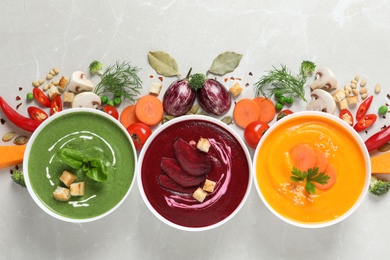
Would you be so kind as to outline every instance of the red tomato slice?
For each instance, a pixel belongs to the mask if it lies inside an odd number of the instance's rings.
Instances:
[[[50,100],[43,91],[36,87],[36,88],[33,89],[33,95],[36,100],[42,105],[46,107],[51,107],[51,102]]]
[[[362,118],[355,124],[354,129],[358,132],[360,132],[364,130],[370,126],[373,125],[377,118],[378,117],[374,114],[367,114]]]
[[[48,118],[48,116],[46,112],[37,107],[31,106],[27,108],[28,112],[28,113],[30,117],[30,118],[41,122]]]
[[[282,110],[277,116],[277,120],[279,120],[283,118],[288,115],[293,114],[293,111],[286,109],[287,110]]]

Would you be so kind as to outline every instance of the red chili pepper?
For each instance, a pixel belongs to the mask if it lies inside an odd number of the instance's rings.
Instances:
[[[38,88],[34,88],[33,91],[34,98],[41,104],[46,107],[51,107],[51,102],[50,100],[43,91]]]
[[[361,103],[357,111],[356,116],[356,120],[358,121],[363,118],[370,106],[372,102],[373,98],[373,96],[371,96],[369,97]]]
[[[353,118],[352,113],[347,109],[342,109],[340,112],[339,117],[347,123],[352,126],[353,126],[354,121]]]
[[[48,116],[46,112],[37,107],[31,106],[27,108],[27,110],[30,117],[32,119],[40,121],[43,121],[48,118]]]
[[[368,151],[370,152],[376,149],[377,149],[385,144],[389,141],[390,141],[390,125],[388,126],[382,130],[376,133],[370,137],[365,141],[365,145],[366,145]]]
[[[1,96],[0,98],[0,106],[3,111],[5,115],[12,123],[21,128],[27,131],[32,132],[41,124],[41,121],[36,120],[23,116],[18,113],[8,104],[5,101]]]
[[[370,126],[376,121],[377,117],[375,114],[367,114],[366,116],[365,114],[363,118],[362,118],[355,124],[354,129],[358,132],[360,132],[364,130]]]
[[[52,102],[51,103],[50,115],[52,115],[61,111],[62,111],[62,100],[60,96],[56,96]]]

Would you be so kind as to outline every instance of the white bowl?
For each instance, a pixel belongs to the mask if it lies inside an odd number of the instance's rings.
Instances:
[[[32,198],[40,208],[51,216],[64,221],[79,223],[94,221],[108,215],[118,208],[128,195],[134,183],[137,155],[131,138],[125,128],[113,117],[99,110],[83,108],[72,108],[53,115],[43,122],[33,133],[27,145],[23,162],[23,170],[28,191]],[[79,174],[75,182],[85,181],[85,195],[80,197],[71,197],[70,201],[64,202],[55,200],[52,195],[57,186],[66,187],[59,179],[64,169],[76,173],[76,171],[58,159],[56,152],[63,147],[81,150],[96,147],[106,151],[103,153],[94,151],[90,153],[94,156],[104,155],[111,164],[107,180],[103,182],[97,182],[86,177],[84,173]]]
[[[367,194],[371,175],[371,170],[369,154],[362,139],[352,127],[338,117],[322,112],[305,111],[292,114],[278,121],[270,127],[260,141],[255,151],[253,162],[254,183],[261,199],[270,211],[282,220],[295,226],[307,228],[317,228],[330,226],[344,220],[358,208]],[[299,143],[304,143],[321,150],[327,154],[328,162],[335,166],[337,175],[335,184],[327,190],[316,190],[316,195],[309,197],[305,190],[303,198],[300,193],[291,193],[297,191],[296,186],[293,186],[294,182],[289,179],[291,175],[291,165],[288,160],[289,149]]]
[[[191,115],[182,116],[167,122],[153,132],[141,151],[137,170],[138,186],[142,197],[149,210],[160,220],[170,226],[184,231],[200,231],[212,229],[225,223],[233,217],[241,208],[248,196],[252,181],[251,170],[251,157],[245,144],[239,136],[227,125],[219,120],[206,116]],[[201,203],[192,198],[192,191],[185,194],[171,191],[160,185],[159,178],[166,173],[160,167],[161,157],[175,158],[173,147],[173,142],[179,137],[188,142],[197,141],[200,137],[207,138],[212,142],[212,138],[217,142],[212,144],[207,156],[214,156],[219,159],[213,163],[213,170],[205,177],[217,183],[215,191],[207,195],[205,200]],[[223,143],[224,141],[232,149],[230,154],[226,156],[227,164],[221,163],[219,156],[229,150]],[[215,148],[222,148],[219,154]],[[230,172],[228,169],[228,165],[232,167]]]

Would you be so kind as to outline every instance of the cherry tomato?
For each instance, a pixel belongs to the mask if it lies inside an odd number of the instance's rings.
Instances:
[[[352,113],[347,109],[342,109],[340,112],[339,117],[344,121],[350,125],[353,126],[354,121],[353,118]]]
[[[51,103],[50,115],[52,115],[61,111],[62,111],[62,100],[60,96],[56,96],[52,102]]]
[[[283,118],[288,115],[293,114],[293,111],[286,109],[287,110],[282,110],[277,116],[277,120],[279,120]]]
[[[120,118],[119,117],[119,114],[117,109],[114,106],[106,105],[103,107],[103,111],[112,116],[116,119]]]
[[[268,124],[261,121],[254,121],[247,126],[244,131],[244,138],[248,146],[254,149],[258,146],[257,145],[264,134],[269,128]]]
[[[372,102],[373,98],[373,96],[370,96],[362,102],[358,108],[356,115],[356,120],[358,121],[363,118],[370,106]]]
[[[51,107],[51,102],[50,100],[43,91],[36,87],[36,88],[33,89],[33,95],[36,100],[41,104],[46,107]]]
[[[376,114],[367,114],[362,118],[355,124],[354,129],[358,132],[360,132],[364,130],[370,126],[375,122],[377,118]]]
[[[145,124],[139,122],[131,124],[127,128],[127,130],[131,137],[135,146],[136,150],[140,151],[145,143],[146,141],[152,133],[151,128]]]
[[[48,118],[48,116],[46,112],[37,107],[31,106],[27,109],[30,118],[41,122]]]

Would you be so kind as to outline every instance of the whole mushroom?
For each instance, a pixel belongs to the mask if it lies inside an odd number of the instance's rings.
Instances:
[[[92,92],[84,92],[77,94],[74,98],[72,102],[72,107],[74,108],[78,107],[89,108],[97,108],[101,105],[101,101],[100,97],[96,94]]]
[[[312,90],[317,89],[324,89],[329,91],[337,88],[337,80],[335,76],[332,71],[328,68],[326,67],[322,67],[317,70],[315,74],[315,80],[312,82],[311,87]]]
[[[312,101],[307,105],[307,110],[321,111],[326,112],[332,114],[335,112],[336,108],[336,103],[334,99],[330,93],[322,89],[316,89],[311,92]]]
[[[80,71],[76,71],[74,72],[73,72],[68,84],[68,90],[75,93],[80,93],[86,91],[92,91],[94,87],[94,86],[93,82],[88,79],[87,78],[84,72]]]

